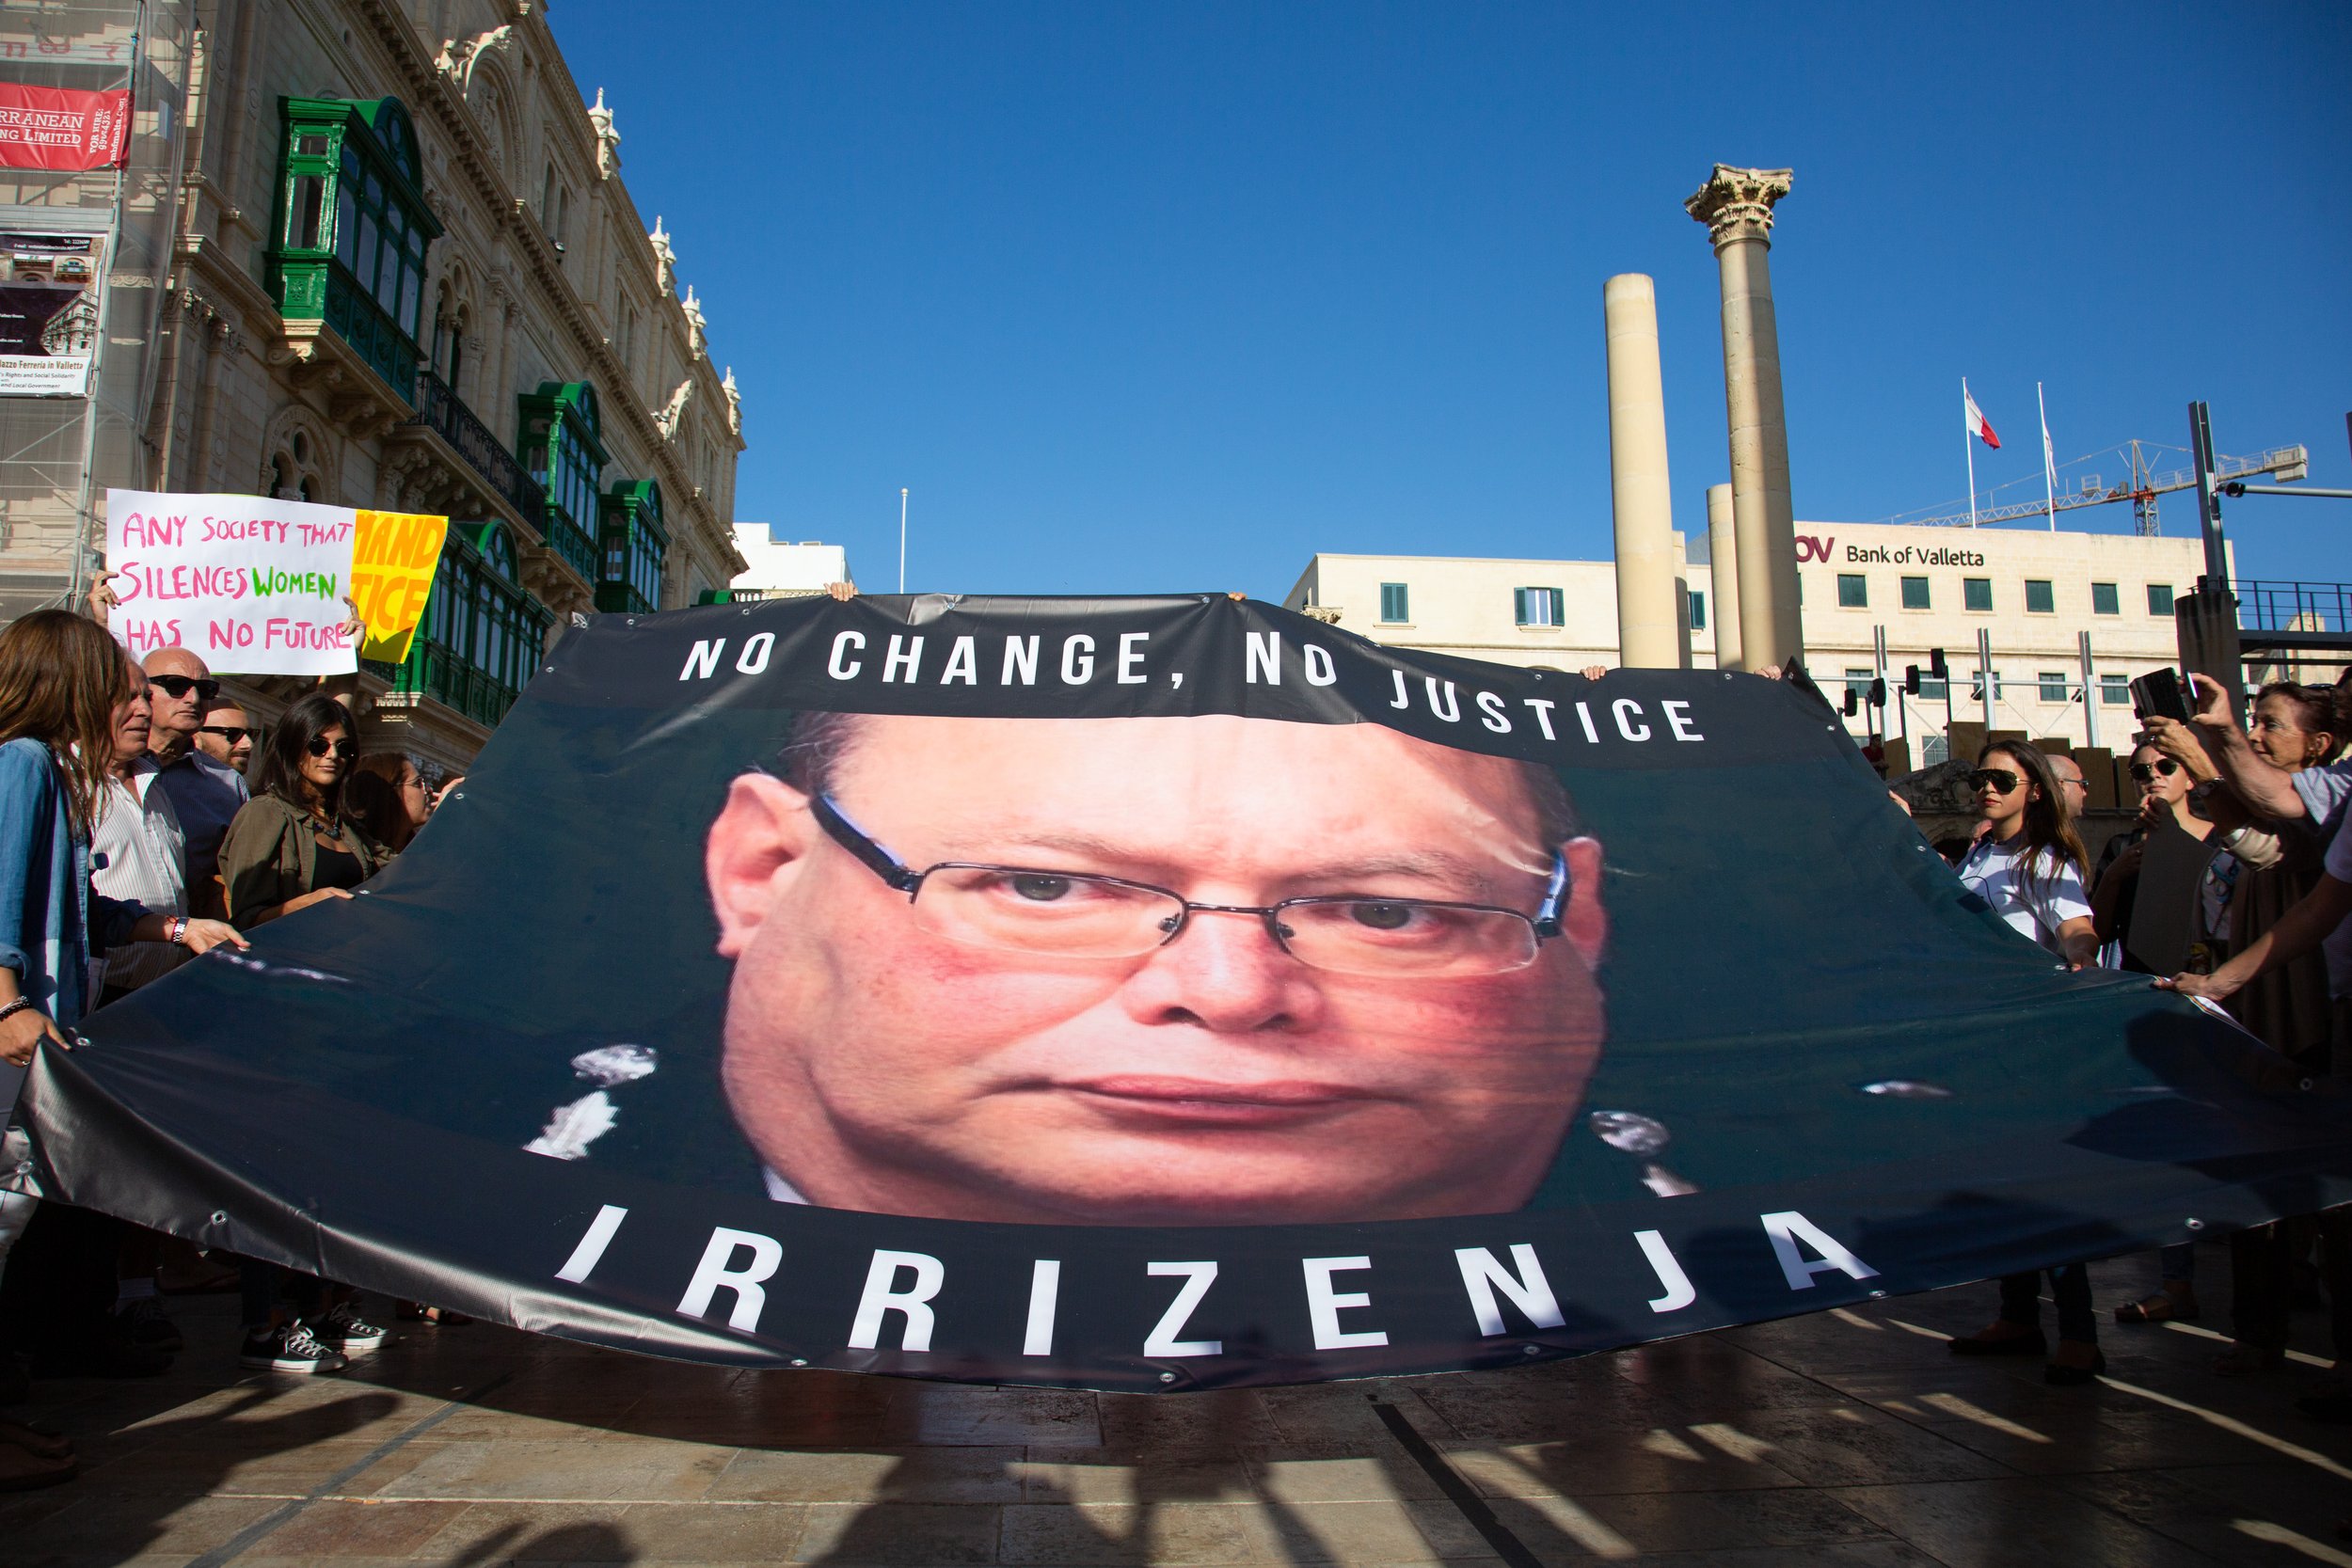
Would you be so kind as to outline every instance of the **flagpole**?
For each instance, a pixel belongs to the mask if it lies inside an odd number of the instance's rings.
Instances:
[[[1965,430],[1963,439],[1969,485],[1969,504],[1970,527],[1974,530],[1978,525],[1978,518],[1973,471],[1973,447],[1976,437],[1975,430]],[[1965,408],[1973,403],[1963,375],[1963,404]]]
[[[2042,384],[2037,381],[2037,403],[2044,456],[2045,479],[2045,507],[2051,531],[2056,531],[2054,491],[2054,455],[2046,420],[2046,405],[2043,399]]]
[[[898,593],[904,594],[905,589],[907,509],[908,489],[902,486],[901,495],[901,520],[899,543]]]

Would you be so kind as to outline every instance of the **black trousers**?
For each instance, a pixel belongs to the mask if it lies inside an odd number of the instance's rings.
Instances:
[[[2266,1350],[2285,1347],[2288,1339],[2293,1265],[2316,1235],[2319,1243],[2321,1286],[2328,1300],[2333,1348],[2338,1357],[2352,1360],[2352,1207],[2279,1222],[2233,1234],[2231,1239],[2233,1338],[2250,1347]]]
[[[115,1332],[113,1313],[118,1292],[118,1258],[126,1226],[108,1215],[51,1201],[42,1201],[9,1255],[4,1281],[0,1281],[0,1332],[15,1349],[34,1354],[38,1361],[71,1365],[102,1355]]]
[[[2096,1344],[2097,1327],[2087,1262],[2054,1267],[2047,1272],[2057,1310],[2059,1338]],[[2041,1274],[2027,1273],[2004,1276],[2000,1282],[2000,1321],[2039,1329]]]

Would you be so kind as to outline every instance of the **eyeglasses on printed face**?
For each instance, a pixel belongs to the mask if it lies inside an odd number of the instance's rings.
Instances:
[[[210,703],[219,694],[221,684],[217,679],[192,677],[176,674],[156,674],[148,677],[149,684],[175,700],[183,699],[193,690],[201,702]]]
[[[1396,979],[1472,977],[1508,973],[1534,963],[1544,942],[1557,937],[1570,880],[1565,857],[1555,850],[1547,889],[1536,913],[1464,902],[1341,895],[1287,899],[1270,906],[1227,906],[1191,902],[1172,890],[1106,875],[950,861],[916,872],[850,822],[828,796],[811,800],[812,813],[832,838],[893,888],[905,893],[916,914],[938,935],[975,947],[1071,958],[1113,959],[1139,957],[1180,938],[1196,912],[1257,917],[1280,949],[1312,969]]]
[[[2130,765],[2128,770],[2130,777],[2137,783],[2147,783],[2159,774],[2169,777],[2178,772],[2182,766],[2176,759],[2162,758],[2153,763],[2135,763]]]
[[[324,736],[315,736],[308,742],[307,750],[311,757],[324,758],[331,752],[339,758],[348,760],[356,754],[357,749],[356,744],[348,738],[330,741]]]
[[[229,745],[232,747],[250,737],[259,745],[264,733],[259,726],[201,725],[198,733],[220,737]]]
[[[1978,768],[1967,774],[1967,784],[1973,790],[1991,786],[1995,793],[2005,795],[2018,789],[2021,776],[2013,770],[1999,768]]]

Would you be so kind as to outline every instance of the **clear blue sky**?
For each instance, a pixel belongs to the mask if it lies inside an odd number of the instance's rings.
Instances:
[[[894,586],[899,486],[913,489],[910,587],[971,592],[1286,591],[1312,551],[1604,558],[1611,552],[1601,290],[1612,273],[1649,272],[1659,292],[1678,528],[1703,533],[1705,486],[1727,477],[1715,268],[1705,233],[1679,207],[1716,161],[1795,168],[1772,249],[1798,517],[1857,522],[1965,501],[1958,383],[1964,372],[2006,444],[1978,462],[1979,485],[2039,494],[2033,384],[2044,381],[2060,461],[2136,436],[2183,445],[2189,399],[2209,400],[2223,451],[2309,444],[2312,483],[2352,487],[2352,206],[2342,191],[2352,121],[2352,8],[2335,5],[1625,7],[1502,4],[732,4],[557,0],[550,16],[582,90],[607,89],[639,208],[664,216],[746,402],[737,512],[787,536],[845,543],[868,591]],[[2242,576],[2352,579],[2352,501],[2242,499],[2229,513]],[[2194,531],[2192,497],[2165,502],[2167,533]],[[2128,531],[2128,505],[2074,515]]]

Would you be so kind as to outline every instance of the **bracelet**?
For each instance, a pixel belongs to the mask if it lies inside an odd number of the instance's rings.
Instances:
[[[29,997],[21,996],[14,1001],[0,1006],[0,1021],[4,1021],[20,1011],[35,1007],[35,1001]]]
[[[168,930],[167,942],[171,944],[183,944],[189,922],[185,915],[175,917]]]

